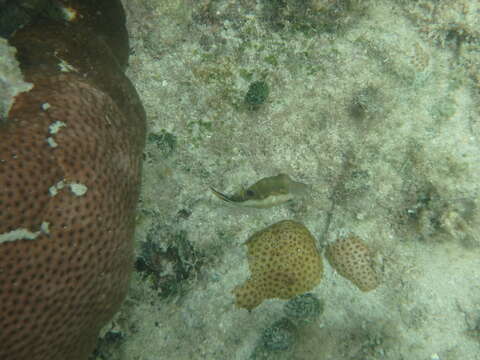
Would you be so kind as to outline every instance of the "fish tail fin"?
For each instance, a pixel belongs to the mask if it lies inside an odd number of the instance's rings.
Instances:
[[[215,195],[222,200],[230,203],[232,202],[231,198],[224,194],[218,191],[212,187],[210,187],[210,189],[214,195]]]

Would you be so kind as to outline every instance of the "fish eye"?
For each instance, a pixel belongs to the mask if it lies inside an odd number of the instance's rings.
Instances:
[[[254,191],[253,191],[249,189],[246,191],[246,195],[249,196],[254,196],[255,195]]]

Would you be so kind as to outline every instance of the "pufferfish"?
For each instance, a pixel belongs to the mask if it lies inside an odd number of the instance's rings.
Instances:
[[[308,189],[307,185],[302,183],[293,181],[288,175],[284,174],[278,174],[280,175],[264,178],[247,188],[243,189],[231,196],[228,196],[211,187],[212,192],[221,199],[232,204],[244,207],[267,208],[282,204],[302,195],[306,193]]]

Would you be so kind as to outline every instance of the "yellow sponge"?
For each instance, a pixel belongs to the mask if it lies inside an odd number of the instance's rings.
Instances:
[[[251,276],[244,284],[236,287],[233,291],[236,298],[236,306],[250,310],[256,307],[265,299],[273,298],[290,299],[297,295],[304,293],[310,290],[320,282],[323,271],[322,259],[316,247],[315,239],[303,224],[289,220],[285,220],[270,226],[252,235],[247,241],[249,265]]]
[[[379,285],[379,280],[373,266],[370,250],[364,242],[359,238],[353,235],[342,239],[338,239],[327,247],[326,256],[331,266],[342,276],[349,280],[361,290],[365,292],[375,289]]]

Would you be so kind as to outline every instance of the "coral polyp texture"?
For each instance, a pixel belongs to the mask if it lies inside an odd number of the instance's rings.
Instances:
[[[379,284],[379,278],[373,267],[373,262],[370,249],[360,238],[352,235],[347,237],[338,239],[333,243],[328,245],[326,252],[326,256],[331,266],[342,276],[349,280],[362,291],[367,292],[376,288]]]
[[[93,350],[99,330],[118,309],[125,296],[133,263],[133,235],[140,180],[141,156],[144,143],[145,123],[144,111],[135,90],[123,73],[124,59],[116,54],[125,54],[125,49],[111,49],[107,34],[95,28],[94,17],[115,18],[120,35],[124,30],[124,18],[108,16],[106,7],[100,11],[92,1],[83,1],[79,21],[74,23],[44,19],[17,31],[9,41],[17,50],[17,57],[25,80],[33,84],[33,88],[16,96],[6,119],[0,121],[0,360],[85,360]],[[122,13],[120,4],[113,1],[110,8]],[[66,7],[67,0],[57,4]],[[128,41],[120,46],[128,48]],[[81,2],[72,1],[72,7]]]
[[[248,259],[251,277],[233,291],[236,298],[236,306],[250,310],[258,306],[263,300],[273,298],[290,299],[297,295],[307,292],[320,283],[323,271],[323,265],[321,257],[317,248],[315,239],[310,232],[303,224],[288,219],[274,224],[252,235],[246,242],[248,249]]]

